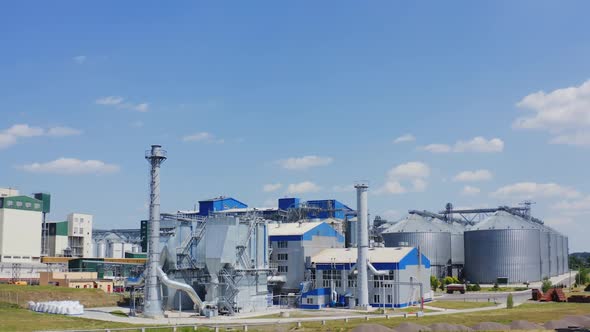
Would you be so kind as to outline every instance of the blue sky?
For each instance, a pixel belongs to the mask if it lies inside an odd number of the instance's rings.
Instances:
[[[590,185],[587,175],[590,140],[590,46],[586,24],[590,4],[584,1],[410,2],[375,1],[371,2],[325,1],[179,2],[163,7],[161,3],[140,1],[63,2],[22,2],[2,5],[0,12],[0,186],[15,186],[25,193],[45,191],[53,193],[53,221],[73,211],[94,213],[96,227],[136,227],[147,214],[148,166],[142,155],[151,144],[162,144],[170,155],[162,170],[162,207],[167,211],[192,208],[197,200],[218,195],[231,195],[253,206],[267,205],[286,194],[306,199],[336,198],[355,206],[352,182],[364,179],[371,181],[370,212],[396,219],[409,209],[441,209],[448,201],[459,207],[493,206],[534,200],[534,214],[569,235],[571,250],[589,250]]]

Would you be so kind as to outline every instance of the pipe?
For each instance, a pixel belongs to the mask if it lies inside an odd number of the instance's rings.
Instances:
[[[166,273],[164,273],[162,269],[158,266],[157,270],[160,281],[165,285],[170,288],[182,291],[186,293],[193,302],[195,310],[200,310],[204,305],[202,301],[198,295],[193,288],[189,285],[185,283],[180,282],[169,279]]]
[[[374,276],[375,275],[381,276],[384,275],[389,275],[389,271],[380,271],[375,268],[369,261],[367,264],[367,265],[369,269],[370,269]]]

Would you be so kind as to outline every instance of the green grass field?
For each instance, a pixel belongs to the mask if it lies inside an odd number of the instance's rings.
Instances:
[[[433,302],[430,302],[426,305],[433,307],[444,309],[466,309],[479,308],[496,306],[496,304],[492,302],[478,302],[456,301],[437,301]]]
[[[28,301],[40,302],[44,301],[65,300],[77,300],[86,307],[97,307],[116,306],[118,301],[122,299],[122,295],[116,294],[108,294],[99,289],[81,289],[61,287],[51,286],[24,286],[4,284],[0,284],[0,302],[15,303],[22,307],[26,307]]]

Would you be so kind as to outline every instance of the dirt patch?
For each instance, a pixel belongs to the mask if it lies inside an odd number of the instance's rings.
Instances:
[[[477,331],[506,331],[511,329],[510,326],[494,322],[483,322],[473,326],[473,329]]]
[[[374,324],[362,324],[352,329],[352,332],[393,332],[396,331],[389,328],[382,325]]]
[[[510,326],[512,330],[543,330],[544,328],[543,326],[538,324],[523,320],[517,320],[512,322],[511,322]]]
[[[394,328],[398,332],[415,332],[432,331],[429,327],[422,325],[411,323],[407,323],[407,322],[399,325]]]
[[[573,325],[580,326],[578,327],[590,328],[590,317],[580,315],[578,316],[566,316],[561,319],[569,322],[576,323]]]
[[[473,331],[472,329],[463,325],[459,325],[444,323],[434,323],[429,326],[432,331],[445,331],[449,332],[454,331]]]

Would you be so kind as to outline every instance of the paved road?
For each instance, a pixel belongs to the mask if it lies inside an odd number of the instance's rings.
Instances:
[[[505,303],[509,293],[513,294],[513,298],[515,303],[522,303],[531,298],[531,290],[525,290],[527,291],[511,292],[470,292],[463,294],[455,293],[457,294],[445,294],[434,299],[441,301],[460,301],[483,302],[490,302]]]

